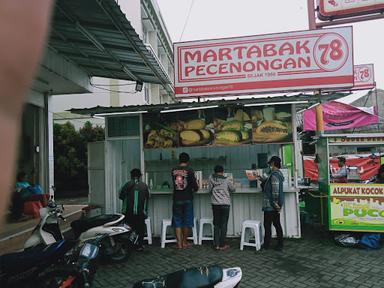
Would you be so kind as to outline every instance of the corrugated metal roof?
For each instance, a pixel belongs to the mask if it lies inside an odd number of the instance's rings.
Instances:
[[[276,105],[297,102],[303,104],[304,101],[308,101],[309,104],[317,100],[310,95],[302,94],[291,96],[274,96],[243,99],[223,100],[225,99],[200,102],[182,102],[169,104],[145,105],[139,105],[116,107],[107,107],[97,106],[92,108],[74,109],[68,110],[72,113],[87,115],[106,114],[132,113],[155,112],[180,109],[187,109],[199,107],[203,108],[211,106],[230,106],[237,105],[241,106],[248,105]]]
[[[162,84],[168,91],[172,91],[171,81],[154,53],[143,42],[114,0],[56,0],[52,29],[48,45],[59,53],[74,62],[92,76],[130,80],[142,82]]]

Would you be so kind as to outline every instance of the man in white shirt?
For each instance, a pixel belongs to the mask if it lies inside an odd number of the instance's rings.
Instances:
[[[333,181],[335,183],[347,183],[347,174],[346,159],[343,157],[338,157],[338,165],[340,168],[337,172],[332,175]]]

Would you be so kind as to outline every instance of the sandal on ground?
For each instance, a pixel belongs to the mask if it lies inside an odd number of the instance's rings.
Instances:
[[[231,247],[229,245],[225,245],[219,248],[222,252],[223,251],[227,250]]]

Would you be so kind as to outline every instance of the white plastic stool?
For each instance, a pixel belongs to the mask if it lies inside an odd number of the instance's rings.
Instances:
[[[197,245],[198,243],[198,239],[197,230],[196,226],[197,228],[197,221],[195,217],[194,219],[194,226],[192,228],[192,236],[188,237],[189,240],[193,240],[194,245]]]
[[[208,240],[212,241],[213,240],[214,232],[213,223],[213,219],[211,218],[201,218],[199,222],[199,245],[202,245],[202,241],[204,240]],[[211,229],[211,236],[205,236],[203,232],[204,230],[204,225],[210,225]]]
[[[168,239],[167,238],[167,228],[172,226],[172,222],[171,219],[163,219],[162,221],[162,225],[161,232],[162,230],[161,237],[161,248],[165,248],[165,244],[168,243],[173,243],[177,242],[176,238]]]
[[[152,239],[151,224],[150,217],[149,217],[145,219],[146,230],[147,232],[147,236],[144,237],[144,240],[147,240],[149,245],[152,245]]]
[[[261,222],[256,220],[244,220],[242,224],[242,229],[240,246],[240,250],[243,250],[243,247],[246,246],[256,247],[256,251],[261,249],[262,238],[261,240],[262,231]],[[255,243],[247,242],[246,243],[245,237],[246,229],[253,229],[253,230],[255,237]]]

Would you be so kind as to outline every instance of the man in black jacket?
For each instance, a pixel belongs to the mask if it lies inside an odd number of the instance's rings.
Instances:
[[[175,230],[177,241],[177,249],[187,248],[189,246],[188,241],[189,230],[194,224],[193,199],[193,193],[197,191],[198,187],[194,171],[188,166],[190,158],[188,154],[183,152],[179,156],[179,164],[177,167],[173,168],[171,174],[174,188],[173,199],[173,212],[172,223]]]
[[[280,214],[282,207],[284,203],[284,195],[283,188],[284,176],[280,170],[281,166],[281,159],[277,156],[272,156],[268,163],[271,169],[271,173],[265,180],[264,178],[262,183],[263,197],[263,202],[262,209],[264,212],[264,229],[265,231],[263,249],[268,249],[271,241],[271,225],[273,224],[275,228],[277,236],[278,244],[275,249],[282,252],[283,246],[283,232],[282,227],[280,221]]]
[[[138,245],[136,250],[141,251],[143,250],[143,241],[145,229],[145,220],[148,214],[148,207],[149,193],[148,186],[143,182],[140,179],[142,175],[141,170],[136,168],[130,171],[131,176],[131,180],[124,185],[120,190],[119,194],[119,198],[123,201],[122,212],[126,217],[126,221],[129,226],[138,233]]]

